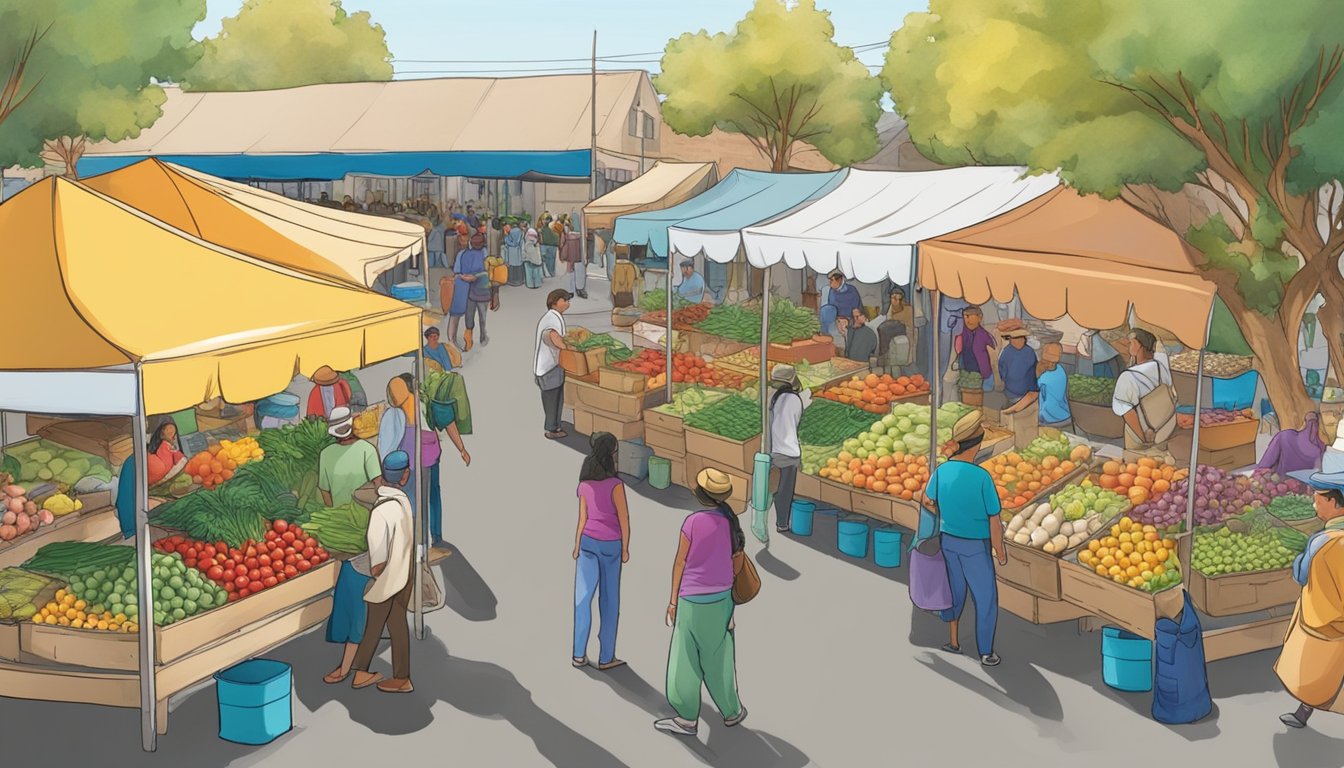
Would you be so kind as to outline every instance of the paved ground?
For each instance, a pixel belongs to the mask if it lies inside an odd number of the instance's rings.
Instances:
[[[313,632],[269,654],[295,665],[295,730],[266,748],[246,748],[217,740],[213,691],[203,690],[177,705],[157,755],[139,752],[138,715],[131,711],[0,700],[5,765],[66,765],[93,754],[100,765],[216,766],[296,763],[301,765],[446,764],[469,766],[723,766],[732,768],[889,765],[937,757],[959,764],[1133,766],[1137,765],[1344,766],[1344,720],[1321,714],[1311,730],[1289,733],[1275,718],[1290,705],[1271,670],[1274,655],[1266,653],[1213,664],[1209,669],[1216,713],[1200,724],[1169,729],[1148,719],[1149,696],[1118,694],[1100,683],[1099,635],[1080,635],[1069,624],[1041,629],[1007,616],[1000,624],[998,648],[1005,662],[995,670],[934,650],[945,639],[941,623],[912,609],[904,591],[905,570],[883,571],[838,556],[832,528],[820,523],[813,538],[776,540],[756,554],[766,583],[760,597],[737,615],[740,688],[751,715],[742,728],[725,729],[708,702],[698,741],[656,734],[650,722],[670,713],[661,691],[669,634],[662,621],[678,527],[692,500],[683,489],[657,493],[642,483],[632,488],[633,554],[625,574],[619,652],[631,666],[608,674],[570,668],[574,490],[583,438],[556,445],[540,437],[540,405],[526,366],[544,293],[508,289],[501,312],[491,314],[492,344],[467,362],[478,432],[468,443],[475,461],[468,471],[444,456],[448,536],[459,552],[441,567],[449,587],[449,608],[429,616],[430,637],[413,646],[414,694],[397,696],[323,685],[319,677],[335,664],[337,651]],[[569,322],[597,327],[605,311],[585,320],[580,300]]]

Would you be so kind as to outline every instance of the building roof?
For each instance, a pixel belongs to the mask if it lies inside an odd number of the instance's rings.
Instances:
[[[745,136],[715,129],[707,136],[695,137],[678,134],[663,123],[661,135],[661,154],[663,158],[683,162],[715,162],[722,175],[734,169],[770,171],[770,163]],[[833,171],[837,166],[827,160],[813,147],[805,143],[794,150],[791,160],[791,170],[814,171]]]

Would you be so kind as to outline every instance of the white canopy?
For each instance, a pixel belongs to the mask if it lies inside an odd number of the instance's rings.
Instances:
[[[941,236],[984,221],[1023,205],[1055,188],[1060,183],[1054,174],[1024,178],[1024,167],[969,167],[917,172],[901,172],[850,170],[843,182],[826,195],[772,221],[742,229],[742,241],[749,263],[761,269],[782,261],[793,270],[807,266],[821,274],[838,269],[848,277],[864,283],[875,283],[887,279],[903,285],[910,283],[915,245],[920,241]],[[729,262],[736,253],[706,248],[706,256],[716,261]]]

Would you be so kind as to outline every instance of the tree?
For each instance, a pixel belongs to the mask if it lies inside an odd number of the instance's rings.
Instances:
[[[693,136],[706,136],[715,128],[745,135],[778,173],[788,169],[792,151],[798,142],[808,142],[836,165],[847,165],[870,158],[879,149],[876,128],[883,86],[855,56],[852,50],[834,43],[834,27],[827,12],[816,8],[814,0],[799,0],[791,9],[781,0],[758,0],[732,33],[688,33],[668,42],[654,86],[667,97],[661,106],[664,119],[675,132]]]
[[[10,66],[9,77],[0,96],[0,166],[38,164],[45,140],[54,140],[69,151],[67,173],[72,175],[85,138],[118,140],[135,136],[160,116],[165,94],[155,82],[173,80],[195,61],[199,51],[190,31],[205,15],[205,0],[130,0],[118,3],[102,3],[83,0],[0,0],[0,65]]]
[[[391,80],[393,70],[383,28],[372,22],[369,12],[346,13],[339,0],[247,0],[237,15],[223,20],[220,34],[203,41],[204,55],[184,80],[188,90],[240,91],[278,89],[312,84]]]
[[[976,0],[932,0],[929,13],[911,14],[893,39],[883,74],[922,151],[947,163],[1022,164],[1036,171],[1060,170],[1067,182],[1083,192],[1123,198],[1187,238],[1203,254],[1197,265],[1216,287],[1258,359],[1267,390],[1282,424],[1293,426],[1313,407],[1298,371],[1298,333],[1307,305],[1319,291],[1327,307],[1319,313],[1336,369],[1344,363],[1344,281],[1338,262],[1344,247],[1344,188],[1339,184],[1344,148],[1337,139],[1344,127],[1344,82],[1338,77],[1344,54],[1344,32],[1333,0],[1223,0],[1215,5],[1154,0]]]

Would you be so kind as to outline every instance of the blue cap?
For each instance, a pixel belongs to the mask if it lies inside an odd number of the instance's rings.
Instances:
[[[1289,476],[1306,484],[1316,491],[1329,491],[1333,490],[1344,492],[1344,472],[1337,472],[1329,473],[1304,470],[1305,471],[1290,472]]]
[[[390,453],[383,461],[383,478],[390,481],[399,480],[402,474],[409,468],[410,462],[408,455],[405,451],[397,450]]]

